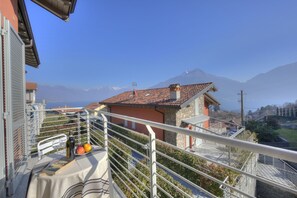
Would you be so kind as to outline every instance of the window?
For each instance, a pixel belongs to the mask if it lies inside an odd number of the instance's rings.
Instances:
[[[136,123],[134,122],[132,122],[132,129],[136,129]]]
[[[199,115],[199,98],[198,98],[194,100],[194,103],[195,115]]]
[[[124,120],[124,127],[128,127],[128,121],[126,120]]]

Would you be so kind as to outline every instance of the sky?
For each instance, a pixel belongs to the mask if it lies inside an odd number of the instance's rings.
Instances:
[[[37,5],[30,1],[25,0],[41,63],[38,69],[27,67],[27,80],[47,85],[61,85],[74,88],[93,88],[105,86],[122,87],[130,87],[132,82],[137,82],[138,88],[148,88],[160,82],[194,69],[198,68],[208,73],[244,82],[258,74],[266,72],[276,67],[290,63],[297,62],[297,0],[251,0],[247,1],[239,0],[121,0],[77,0],[75,11],[68,22],[63,21]]]

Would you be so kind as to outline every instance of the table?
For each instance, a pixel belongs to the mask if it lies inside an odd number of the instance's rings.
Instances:
[[[107,153],[104,149],[94,148],[93,152],[86,155],[81,156],[77,156],[73,162],[60,170],[59,172],[52,176],[47,175],[44,173],[40,172],[50,161],[61,158],[66,155],[57,154],[53,154],[46,156],[37,163],[34,168],[31,175],[31,179],[27,195],[27,198],[53,198],[84,197],[84,198],[109,197],[109,187],[108,164]]]

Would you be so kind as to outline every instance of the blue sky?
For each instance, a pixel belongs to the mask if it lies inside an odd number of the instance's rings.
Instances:
[[[265,72],[279,66],[297,61],[297,0],[250,0],[246,1],[240,0],[145,0],[78,0],[75,12],[71,17],[69,22],[64,22],[30,1],[26,0],[27,7],[41,62],[39,69],[27,68],[27,79],[41,84],[54,85],[63,85],[68,87],[91,88],[103,86],[114,86],[123,87],[130,86],[132,82],[137,82],[139,88],[147,88],[189,70],[199,68],[208,73],[241,81],[245,81],[257,74]]]

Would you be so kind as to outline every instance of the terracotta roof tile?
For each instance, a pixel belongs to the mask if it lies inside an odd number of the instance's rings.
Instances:
[[[26,82],[26,90],[37,90],[37,84],[32,82]]]
[[[94,110],[101,106],[102,105],[97,102],[92,103],[88,104],[85,108],[87,109]]]
[[[211,83],[193,84],[180,86],[180,99],[176,100],[174,100],[170,99],[170,88],[168,87],[164,88],[160,88],[141,90],[137,90],[135,95],[134,96],[133,91],[128,91],[117,95],[100,102],[100,104],[113,105],[136,105],[159,106],[171,106],[178,107],[193,97],[200,92],[206,89],[212,85],[214,84],[210,82]]]

